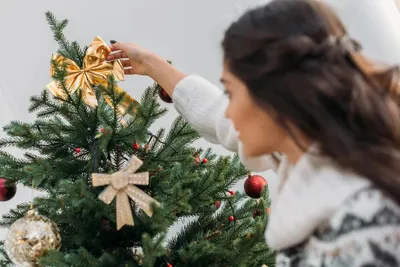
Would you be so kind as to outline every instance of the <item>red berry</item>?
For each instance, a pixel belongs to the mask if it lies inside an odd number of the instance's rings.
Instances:
[[[266,211],[269,216],[271,210],[269,206],[267,209],[266,207]]]
[[[205,164],[209,161],[207,160],[209,159],[205,158],[201,161]]]
[[[231,190],[228,191],[228,192],[231,196],[235,195],[235,192]]]
[[[234,216],[230,216],[229,219],[229,221],[233,222],[235,220]]]
[[[221,205],[221,201],[217,201],[215,204],[215,206],[218,210],[219,209]]]
[[[100,130],[101,133],[104,133],[105,131],[104,127],[103,129],[102,127]]]
[[[104,228],[104,229],[108,231],[112,229],[111,228],[109,220],[105,219],[102,220],[102,225]]]
[[[173,267],[173,265],[169,263],[168,262],[167,267]]]
[[[261,211],[259,210],[257,210],[253,212],[253,218],[257,218],[256,217],[261,215]]]
[[[75,148],[75,152],[78,153],[82,152],[80,151],[82,150],[78,147],[79,148]]]
[[[136,141],[133,145],[133,147],[136,151],[137,150],[141,147],[140,146]]]

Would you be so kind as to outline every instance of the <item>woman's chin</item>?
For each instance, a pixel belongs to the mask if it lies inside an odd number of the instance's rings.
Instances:
[[[263,147],[259,145],[261,144],[249,144],[243,143],[243,149],[242,149],[244,156],[249,157],[258,157],[271,154],[277,151],[272,148],[273,147]]]
[[[255,149],[250,148],[246,148],[246,146],[244,146],[244,148],[243,152],[246,157],[258,157],[266,154],[267,153],[263,153],[259,148],[260,147],[253,148]]]

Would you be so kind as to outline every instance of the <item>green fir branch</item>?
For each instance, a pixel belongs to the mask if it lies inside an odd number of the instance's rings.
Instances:
[[[83,59],[85,55],[86,49],[82,50],[79,46],[77,42],[72,42],[72,44],[67,40],[63,32],[63,31],[68,24],[68,20],[67,19],[60,21],[57,20],[53,13],[48,11],[46,14],[46,18],[50,28],[53,33],[55,41],[59,44],[60,48],[59,49],[59,54],[74,61],[82,68],[83,66]]]

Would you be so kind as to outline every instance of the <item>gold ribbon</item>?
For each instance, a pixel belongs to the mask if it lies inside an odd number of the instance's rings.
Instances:
[[[82,90],[84,102],[91,107],[97,107],[97,101],[93,86],[96,85],[101,85],[107,87],[107,84],[109,75],[113,75],[117,81],[124,80],[124,68],[120,61],[118,60],[110,62],[105,61],[111,50],[101,38],[97,36],[88,48],[83,63],[83,67],[81,68],[73,61],[60,55],[54,54],[51,59],[56,61],[58,66],[60,66],[64,63],[66,64],[67,72],[65,83],[66,86],[72,95],[77,89]],[[65,93],[62,89],[57,81],[54,81],[45,86],[52,94],[61,99],[65,99]],[[126,115],[126,111],[131,103],[137,103],[137,101],[126,93],[124,98],[118,108],[118,110],[122,116]],[[118,93],[124,92],[119,86],[114,86],[114,90]],[[107,103],[112,107],[112,102],[110,98],[104,95],[104,97]],[[52,63],[51,70],[52,77],[56,71]]]
[[[151,205],[154,202],[157,206],[160,203],[132,184],[141,185],[149,185],[149,172],[135,173],[140,167],[143,164],[141,160],[135,156],[132,156],[125,167],[120,171],[113,174],[104,174],[92,173],[92,183],[94,187],[108,185],[99,196],[100,199],[107,204],[110,204],[116,196],[117,229],[118,231],[125,225],[134,225],[133,215],[129,201],[129,196],[148,216],[152,216],[153,212]]]

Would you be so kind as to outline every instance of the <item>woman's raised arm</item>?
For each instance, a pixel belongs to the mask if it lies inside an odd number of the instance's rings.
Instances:
[[[111,48],[113,52],[107,59],[112,60],[121,59],[125,68],[125,74],[147,75],[157,82],[172,98],[176,109],[200,135],[208,141],[216,144],[220,144],[227,149],[234,152],[238,152],[242,161],[247,167],[253,171],[262,171],[270,169],[277,170],[278,165],[278,161],[270,155],[254,158],[248,158],[243,155],[240,141],[238,140],[237,135],[232,123],[224,115],[228,103],[228,99],[219,88],[203,78],[196,75],[186,75],[180,71],[163,59],[151,52],[135,44],[129,43],[112,42]]]

